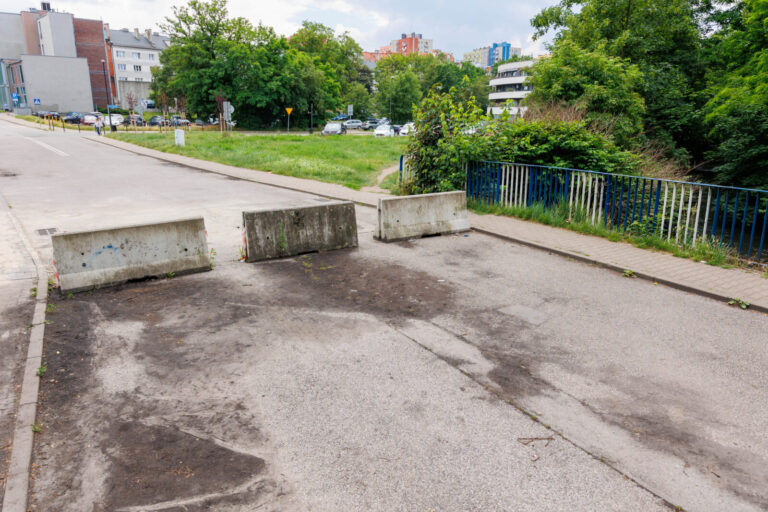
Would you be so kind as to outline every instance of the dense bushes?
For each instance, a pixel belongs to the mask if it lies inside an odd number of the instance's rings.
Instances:
[[[407,154],[416,173],[415,183],[408,184],[408,193],[423,193],[463,189],[466,178],[463,163],[474,160],[489,160],[577,168],[608,172],[636,173],[640,163],[638,156],[620,149],[607,137],[589,130],[585,122],[546,120],[535,121],[511,120],[507,117],[492,119],[485,117],[467,88],[461,87],[445,94],[434,88],[415,113],[416,133],[408,147]]]

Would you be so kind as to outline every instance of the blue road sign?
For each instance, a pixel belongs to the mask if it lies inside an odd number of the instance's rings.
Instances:
[[[12,92],[12,98],[14,99],[18,99],[18,94],[14,92],[13,94]]]
[[[115,109],[119,108],[119,105],[110,105],[106,106],[109,108],[113,108]]]
[[[41,100],[39,98],[35,98],[34,97],[33,102],[35,105],[39,105],[41,104]]]

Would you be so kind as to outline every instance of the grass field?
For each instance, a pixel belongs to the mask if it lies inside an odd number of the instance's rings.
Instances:
[[[362,187],[375,184],[377,176],[382,169],[396,165],[407,143],[407,138],[375,138],[371,136],[350,136],[332,137],[288,135],[252,135],[236,134],[223,139],[219,133],[209,132],[186,132],[186,146],[175,147],[173,134],[127,134],[118,132],[109,136],[119,140],[158,150],[251,169],[339,184],[358,190]]]

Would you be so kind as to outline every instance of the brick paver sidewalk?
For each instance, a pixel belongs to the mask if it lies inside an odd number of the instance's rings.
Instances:
[[[470,223],[473,229],[584,261],[595,263],[620,271],[631,270],[638,276],[681,289],[723,300],[738,298],[750,303],[753,308],[768,313],[768,279],[762,277],[761,273],[739,269],[725,269],[666,254],[638,248],[626,243],[614,242],[601,238],[508,217],[470,214]],[[368,206],[376,206],[380,194],[354,190],[338,185],[230,166],[162,152],[106,138],[92,138],[97,141],[137,153],[208,171],[266,184],[338,199],[349,200]]]

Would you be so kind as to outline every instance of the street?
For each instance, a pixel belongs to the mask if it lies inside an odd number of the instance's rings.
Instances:
[[[768,507],[768,356],[765,350],[768,316],[643,281],[474,232],[388,244],[374,242],[375,209],[357,206],[360,248],[254,264],[241,263],[242,210],[328,201],[321,197],[206,173],[105,146],[73,133],[49,133],[0,121],[0,237],[0,413],[0,447],[11,431],[3,421],[13,409],[26,347],[25,328],[31,320],[35,268],[15,227],[17,222],[46,266],[52,262],[50,233],[203,215],[215,260],[212,273],[132,283],[67,298],[53,291],[43,351],[49,369],[42,381],[30,500],[32,510],[644,510],[760,510]]]

